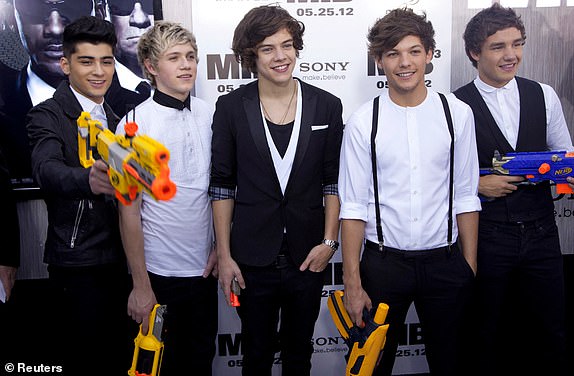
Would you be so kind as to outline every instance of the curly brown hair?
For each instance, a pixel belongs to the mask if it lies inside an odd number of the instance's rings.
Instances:
[[[293,39],[293,44],[296,51],[296,56],[299,57],[299,51],[303,49],[303,41],[302,37],[305,29],[304,24],[294,18],[284,9],[277,5],[266,5],[251,9],[243,18],[236,27],[233,38],[232,47],[236,60],[245,68],[249,69],[253,73],[257,72],[256,64],[257,58],[257,53],[256,46],[266,38],[273,35],[280,30],[285,29],[289,32]]]

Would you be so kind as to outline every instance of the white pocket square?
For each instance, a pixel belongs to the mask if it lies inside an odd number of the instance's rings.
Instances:
[[[326,129],[330,126],[327,124],[323,125],[313,125],[311,126],[311,130],[314,131],[325,129]]]

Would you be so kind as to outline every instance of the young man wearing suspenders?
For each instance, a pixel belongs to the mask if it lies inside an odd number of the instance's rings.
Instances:
[[[477,192],[479,174],[472,112],[468,106],[451,95],[446,97],[426,87],[424,79],[425,67],[431,60],[435,46],[433,26],[424,15],[418,15],[409,9],[395,9],[376,22],[368,33],[369,52],[386,75],[389,89],[359,108],[350,118],[345,127],[340,163],[339,188],[341,207],[345,305],[354,323],[361,325],[363,311],[384,302],[390,306],[387,321],[390,325],[381,361],[374,374],[391,375],[398,342],[409,307],[414,302],[422,326],[431,375],[454,375],[457,358],[459,325],[476,270],[478,212],[481,207]]]

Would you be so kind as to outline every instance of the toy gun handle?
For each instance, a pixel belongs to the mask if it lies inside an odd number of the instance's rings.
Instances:
[[[139,333],[134,341],[135,345],[132,365],[128,373],[129,376],[159,376],[163,353],[164,346],[162,337],[163,333],[163,325],[164,315],[167,307],[156,304],[149,315],[149,321],[148,332],[145,336],[142,332],[142,326],[140,323]]]

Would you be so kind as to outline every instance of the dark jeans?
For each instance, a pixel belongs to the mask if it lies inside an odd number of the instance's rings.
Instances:
[[[169,376],[186,374],[202,376],[212,376],[212,364],[215,353],[215,343],[217,332],[218,316],[217,305],[217,280],[211,276],[205,279],[201,276],[195,277],[165,277],[149,273],[151,284],[159,304],[166,304],[167,312],[164,322],[164,327],[167,331],[164,342],[164,350],[161,371],[161,376]]]
[[[463,314],[471,290],[474,274],[455,244],[449,252],[446,248],[433,250],[415,251],[403,251],[385,247],[384,252],[378,251],[378,246],[371,242],[366,243],[360,265],[362,285],[375,307],[381,302],[390,305],[386,321],[389,325],[385,345],[379,366],[374,371],[373,375],[391,375],[399,340],[409,307],[414,302],[425,340],[426,354],[431,374],[443,376],[457,374],[456,369],[459,347],[460,328]]]
[[[53,325],[57,334],[52,339],[52,345],[57,347],[64,375],[125,375],[130,367],[133,354],[133,341],[137,333],[137,326],[127,314],[127,299],[132,284],[125,265],[108,265],[85,267],[48,267],[50,283],[55,292],[53,309],[58,312],[54,323],[46,323],[46,325]],[[58,364],[59,360],[55,360],[53,364]]]
[[[270,376],[275,353],[281,350],[282,376],[304,376],[310,374],[311,358],[313,352],[312,339],[315,324],[320,310],[323,273],[316,273],[308,271],[302,272],[294,265],[284,260],[280,264],[266,267],[256,267],[240,266],[246,285],[240,296],[240,305],[237,309],[242,325],[242,335],[243,363],[242,376]],[[281,325],[278,331],[279,319]]]
[[[560,249],[558,232],[553,215],[539,220],[523,223],[505,223],[488,221],[481,218],[479,227],[477,288],[478,352],[477,362],[480,375],[495,375],[504,374],[504,369],[520,367],[523,363],[524,369],[516,374],[535,375],[564,375],[565,351],[565,306],[563,268],[563,260]]]

